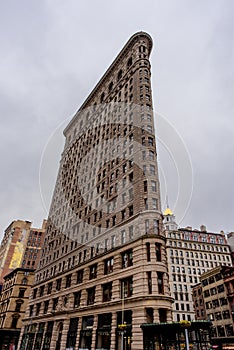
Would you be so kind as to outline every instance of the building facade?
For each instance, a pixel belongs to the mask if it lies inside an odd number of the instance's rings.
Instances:
[[[177,229],[175,218],[171,210],[168,207],[164,213],[164,223],[166,231],[167,242],[166,247],[167,251],[170,285],[170,289],[175,300],[173,307],[173,321],[179,321],[183,319],[191,320],[195,320],[195,316],[192,297],[192,287],[198,283],[200,275],[203,273],[221,265],[226,266],[232,266],[231,252],[225,236],[223,232],[215,233],[207,232],[206,227],[202,225],[199,231],[190,227],[182,228]]]
[[[32,223],[28,221],[19,220],[15,220],[8,226],[4,233],[0,248],[0,285],[3,284],[4,276],[8,274],[15,269],[20,267],[24,268],[35,269],[39,261],[40,257],[40,252],[44,238],[46,223],[45,219],[41,228],[35,228],[31,227]]]
[[[4,277],[3,287],[0,299],[0,349],[8,350],[13,348],[13,346],[17,347],[19,337],[22,324],[22,319],[24,318],[26,309],[34,278],[34,270],[28,269],[17,268]]]
[[[206,310],[205,305],[203,294],[202,285],[200,282],[192,287],[192,295],[195,317],[196,320],[207,320],[208,318],[206,314]]]
[[[140,32],[132,36],[68,125],[64,132],[66,140],[50,210],[46,236],[39,267],[36,272],[36,277],[29,309],[21,335],[21,349],[108,349],[143,350],[143,334],[141,324],[147,322],[164,322],[171,321],[172,299],[170,295],[166,253],[165,237],[161,208],[155,139],[150,76],[151,72],[149,57],[152,47],[152,40],[148,34]]]
[[[234,264],[234,232],[229,232],[227,235],[227,240],[231,250],[232,262],[233,266]]]
[[[204,273],[200,277],[200,284],[199,284],[193,288],[193,293],[194,307],[197,319],[205,319],[212,322],[212,335],[215,342],[224,344],[225,342],[234,341],[233,316],[233,304],[234,282],[234,268],[227,266],[218,266]],[[197,299],[203,300],[204,311],[202,315],[200,305]],[[197,289],[200,291],[200,297],[198,297]]]

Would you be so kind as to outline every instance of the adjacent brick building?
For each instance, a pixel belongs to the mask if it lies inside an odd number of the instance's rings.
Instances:
[[[234,289],[234,267],[230,266],[219,266],[204,273],[200,276],[200,284],[194,286],[193,290],[194,310],[195,308],[196,319],[205,319],[212,322],[212,330],[213,342],[219,344],[231,343],[234,345],[233,301]],[[198,299],[202,301],[204,309],[203,315],[201,312],[202,311]],[[201,292],[199,298],[197,291]]]
[[[6,275],[15,269],[20,267],[25,268],[35,269],[39,261],[40,257],[40,252],[44,238],[46,223],[46,221],[43,222],[42,228],[35,228],[31,227],[32,223],[28,221],[19,220],[15,220],[8,226],[4,233],[0,248],[0,285],[2,285],[5,275]]]
[[[31,287],[33,283],[34,277],[34,270],[30,269],[17,268],[4,277],[4,281],[2,291],[0,298],[0,349],[6,350],[11,349],[13,345],[17,347],[19,337],[22,324],[22,319],[24,318],[29,296],[31,292]]]

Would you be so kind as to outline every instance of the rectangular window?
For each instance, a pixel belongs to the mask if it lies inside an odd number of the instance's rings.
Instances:
[[[149,220],[147,220],[149,219],[145,220],[145,233],[149,233]]]
[[[52,311],[56,311],[58,303],[58,297],[56,298],[54,298],[53,301]]]
[[[115,244],[116,238],[114,234],[111,238],[111,247],[114,248],[115,246]]]
[[[56,280],[56,290],[60,290],[61,289],[62,279],[63,278],[58,278],[60,279]]]
[[[18,318],[19,317],[13,317],[12,319],[11,328],[17,328]]]
[[[95,301],[95,287],[94,287],[87,289],[87,305],[93,305]]]
[[[20,312],[21,307],[22,303],[20,302],[16,302],[15,311],[16,312]]]
[[[163,273],[161,272],[157,272],[158,282],[158,290],[159,294],[164,294],[164,288],[163,277]]]
[[[36,306],[36,314],[34,315],[38,316],[40,311],[41,303],[37,303]]]
[[[152,160],[150,161],[154,160],[154,152],[150,150],[149,153],[149,160]]]
[[[18,296],[19,298],[23,298],[25,293],[26,289],[22,289],[20,288]],[[33,293],[33,295],[33,299],[35,299],[36,295],[35,294],[35,298]],[[38,290],[36,289],[33,291],[35,292]]]
[[[150,175],[155,175],[155,166],[154,165],[150,165]]]
[[[39,295],[40,297],[43,296],[44,292],[44,288],[45,286],[44,285],[40,287],[39,291]]]
[[[49,300],[48,300],[44,302],[44,314],[47,314],[49,305]]]
[[[148,144],[149,146],[153,146],[153,138],[152,137],[148,137]]]
[[[77,284],[79,284],[83,282],[83,269],[78,271],[77,272]]]
[[[37,289],[36,287],[33,291],[33,299],[35,299],[37,295]]]
[[[156,261],[161,261],[162,257],[161,256],[161,251],[162,245],[159,243],[155,243],[156,258]]]
[[[106,302],[111,301],[112,295],[112,281],[111,283],[107,283],[102,286],[103,292],[103,302]]]
[[[147,276],[148,286],[148,293],[151,294],[152,294],[152,281],[151,272],[147,272]]]
[[[126,234],[125,230],[122,230],[121,233],[121,244],[124,244],[126,241]]]
[[[158,208],[158,203],[156,198],[152,198],[152,208],[153,210],[157,210]]]
[[[78,308],[80,305],[81,295],[81,291],[77,291],[79,292],[75,292],[74,295],[74,308]]]
[[[148,241],[146,244],[147,261],[149,262],[151,260],[150,249],[150,244]]]
[[[156,192],[156,181],[152,180],[151,183],[152,192]]]
[[[92,280],[90,279],[95,279],[97,276],[97,264],[93,264],[95,265],[90,266],[90,270],[89,279]]]
[[[127,278],[126,278],[120,281],[121,285],[121,298],[125,298],[130,297],[133,295],[133,281],[132,276]]]
[[[130,240],[133,239],[133,226],[130,226],[129,229],[129,238]]]
[[[151,125],[147,125],[147,131],[150,133],[152,133],[152,126]],[[147,94],[146,97],[148,96]]]
[[[53,283],[51,281],[49,284],[48,282],[47,293],[47,294],[51,294],[52,290]]]
[[[34,305],[30,305],[30,309],[29,314],[30,317],[34,315],[33,314]]]
[[[217,287],[218,293],[220,293],[224,292],[224,285],[223,284],[218,286]]]
[[[133,173],[132,171],[129,175],[129,182],[133,182]]]
[[[122,268],[125,268],[129,267],[133,265],[133,262],[132,249],[131,249],[127,251],[122,253]]]
[[[154,234],[159,234],[159,220],[155,219],[153,221],[153,230]]]
[[[66,276],[66,281],[65,288],[69,288],[71,285],[71,280],[72,274],[70,274]]]
[[[107,259],[104,262],[104,273],[105,275],[113,272],[114,260],[114,258],[112,257]]]
[[[133,215],[134,211],[133,213],[133,205],[131,205],[128,207],[129,211],[129,217]]]

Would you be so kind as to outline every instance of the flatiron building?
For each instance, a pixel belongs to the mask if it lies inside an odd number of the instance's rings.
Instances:
[[[39,268],[37,269],[29,307],[21,334],[20,349],[75,349],[142,350],[144,346],[141,325],[145,323],[172,321],[172,299],[170,295],[166,253],[165,236],[161,209],[151,84],[151,67],[149,58],[152,47],[152,39],[147,33],[139,32],[131,37],[64,130],[65,142],[49,214],[47,230]]]

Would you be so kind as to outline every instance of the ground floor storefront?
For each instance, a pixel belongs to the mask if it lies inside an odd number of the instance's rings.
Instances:
[[[0,329],[0,350],[16,350],[20,334],[20,329],[17,330],[13,329]]]
[[[67,349],[72,350],[76,349],[83,350],[99,349],[104,350],[111,350],[111,345],[115,344],[114,349],[132,350],[131,344],[132,342],[132,331],[131,314],[130,312],[124,316],[126,316],[126,322],[122,326],[112,329],[111,325],[112,321],[112,314],[105,314],[98,318],[98,326],[96,330],[94,330],[94,316],[83,317],[79,326],[79,318],[71,318],[67,330],[67,322],[62,321],[58,322],[48,322],[47,327],[44,323],[40,323],[37,327],[33,326],[25,328],[25,332],[22,336],[20,347],[21,350],[44,350],[48,349],[63,350]]]
[[[182,322],[162,323],[142,324],[141,327],[143,331],[144,343],[143,350],[184,350],[188,349],[193,350],[211,350],[211,322],[205,321],[201,321],[187,322],[187,325]]]
[[[93,313],[89,310],[81,315],[62,312],[57,314],[53,317],[44,318],[40,317],[36,319],[27,320],[21,331],[18,350],[63,350],[67,349],[72,350],[143,350],[143,331],[141,328],[141,324],[148,321],[152,322],[153,317],[159,322],[171,321],[171,309],[166,309],[150,308],[139,306],[135,303],[135,307],[118,310],[109,310],[105,312],[102,307],[102,313]]]

